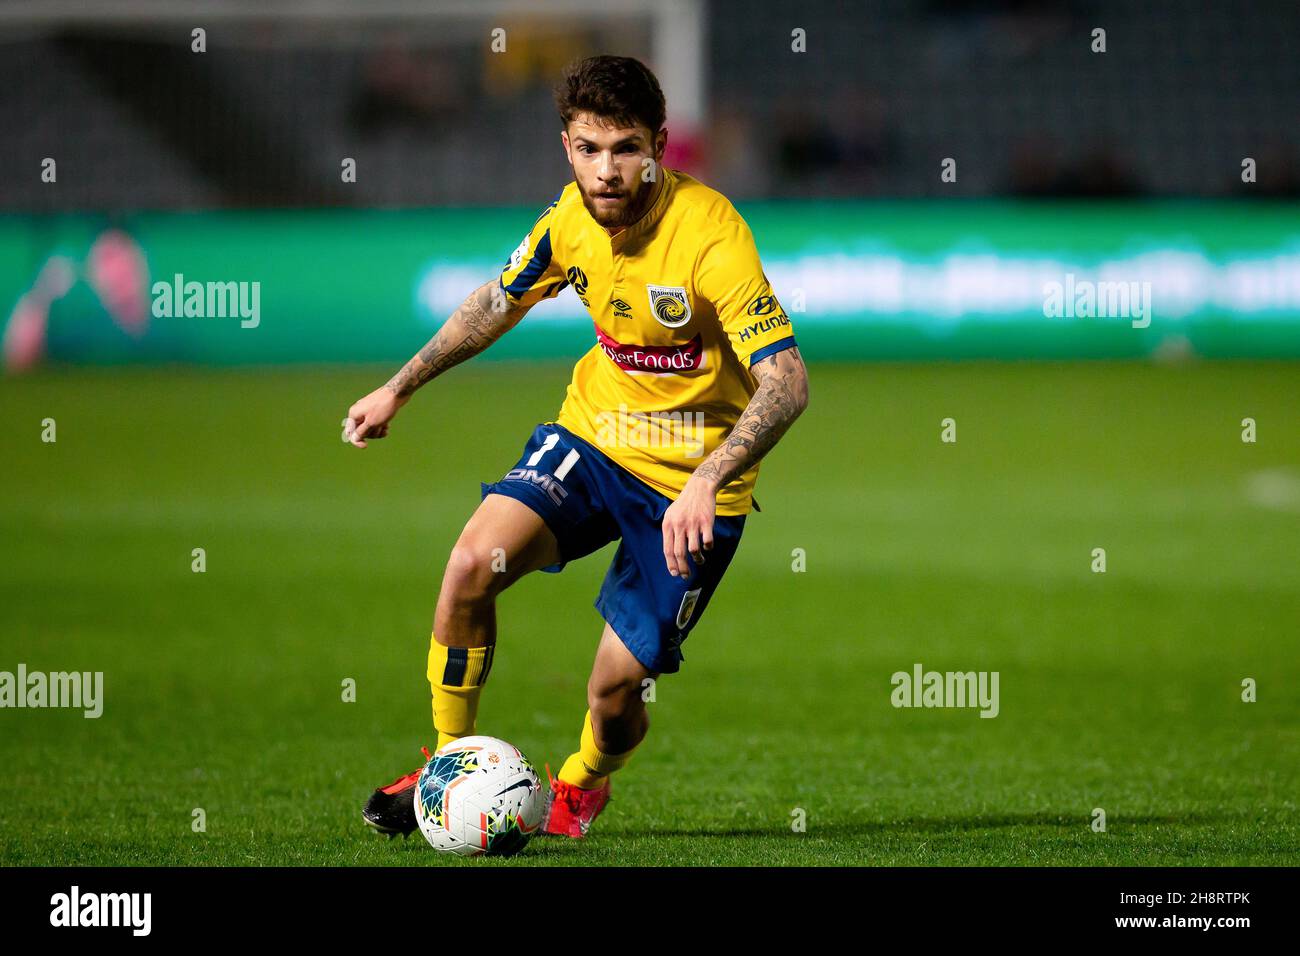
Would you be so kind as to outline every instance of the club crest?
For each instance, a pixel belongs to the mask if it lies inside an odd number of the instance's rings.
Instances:
[[[658,322],[668,328],[678,328],[689,322],[692,314],[685,288],[653,285],[646,284],[647,292],[652,313]]]

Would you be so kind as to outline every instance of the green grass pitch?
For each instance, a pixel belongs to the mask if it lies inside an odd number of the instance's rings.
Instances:
[[[814,365],[811,409],[765,464],[740,554],[685,651],[684,671],[659,682],[648,740],[615,782],[613,801],[586,842],[535,841],[515,860],[467,862],[440,857],[418,838],[388,842],[363,828],[358,810],[372,788],[415,766],[431,731],[423,659],[445,554],[478,500],[478,482],[500,477],[536,424],[555,416],[569,368],[479,362],[438,380],[401,413],[390,438],[360,453],[338,439],[348,403],[382,381],[388,369],[54,371],[0,383],[7,437],[0,487],[0,669],[104,671],[105,711],[97,721],[66,710],[0,710],[0,864],[438,865],[655,864],[1296,864],[1300,852],[1300,366],[1289,364]],[[499,649],[479,725],[556,769],[576,741],[600,621],[591,605],[613,548],[554,575],[531,575],[501,599]],[[890,676],[919,662],[927,669],[999,672],[1000,715],[982,720],[974,710],[892,708]],[[1242,418],[1257,420],[1258,443],[1241,442]],[[956,419],[957,443],[940,442],[942,418]],[[56,419],[57,443],[41,443],[42,419]],[[191,572],[192,548],[206,549],[206,573]],[[1243,679],[1257,681],[1258,702],[1241,701]],[[1107,573],[1089,570],[1097,547],[1106,548]],[[1106,811],[1106,833],[1090,829],[1094,807]],[[356,680],[357,701],[342,701],[344,679]],[[206,832],[192,832],[194,808],[206,812]],[[791,571],[795,548],[806,552],[806,572]]]

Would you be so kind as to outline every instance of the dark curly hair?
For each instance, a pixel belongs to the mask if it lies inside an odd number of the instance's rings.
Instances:
[[[576,61],[567,66],[559,84],[555,87],[554,96],[562,123],[565,127],[580,113],[589,113],[620,126],[645,125],[654,135],[663,127],[666,116],[665,99],[658,81],[650,69],[634,58],[608,55],[602,55]]]

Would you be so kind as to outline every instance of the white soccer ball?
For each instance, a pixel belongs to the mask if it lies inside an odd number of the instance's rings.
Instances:
[[[414,793],[415,811],[420,830],[434,849],[465,856],[486,855],[509,855],[519,852],[540,828],[545,815],[546,797],[541,781],[530,762],[516,747],[502,740],[484,735],[460,738],[437,750],[421,772]]]

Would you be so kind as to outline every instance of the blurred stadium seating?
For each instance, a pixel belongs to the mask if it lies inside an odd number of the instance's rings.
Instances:
[[[261,206],[535,204],[566,174],[559,148],[541,148],[557,128],[548,89],[565,60],[597,52],[620,52],[656,61],[653,29],[638,5],[598,4],[603,16],[542,16],[455,4],[392,5],[354,4],[374,16],[322,16],[312,1],[240,5],[208,20],[212,4],[162,6],[138,1],[62,17],[60,3],[9,3],[0,15],[0,124],[0,208],[11,211],[169,209]],[[865,3],[704,0],[703,115],[710,129],[676,159],[734,198],[952,195],[933,173],[940,156],[961,157],[958,196],[1099,195],[1218,196],[1243,192],[1237,173],[1243,155],[1260,161],[1256,194],[1300,196],[1300,70],[1296,69],[1300,8],[1294,2],[1196,2],[1171,30],[1168,4],[1153,1],[877,0]],[[31,163],[56,150],[67,173],[58,191],[32,187]],[[354,156],[365,171],[353,189],[339,184],[336,156]],[[211,50],[200,59],[188,50],[188,32],[198,24],[209,31]],[[508,30],[510,57],[492,54],[487,31],[498,23]],[[1095,25],[1108,31],[1105,56],[1090,53],[1086,37]],[[790,30],[806,29],[809,54],[790,55]]]

